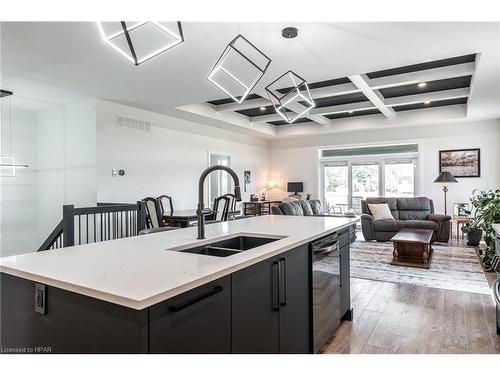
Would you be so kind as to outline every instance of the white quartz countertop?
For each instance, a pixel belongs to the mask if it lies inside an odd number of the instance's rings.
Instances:
[[[500,224],[492,224],[492,226],[494,230],[496,233],[496,237],[500,237]]]
[[[59,249],[0,258],[0,271],[9,274],[139,310],[224,276],[345,227],[360,220],[356,218],[328,217],[309,217],[268,215],[206,225],[206,240],[196,240],[198,228],[194,227]],[[197,245],[201,245],[239,234],[274,236],[286,236],[282,239],[227,257],[218,257],[187,253],[177,251]]]

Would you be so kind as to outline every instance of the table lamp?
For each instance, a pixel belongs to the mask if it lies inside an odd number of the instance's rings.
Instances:
[[[266,182],[266,183],[264,187],[266,190],[266,194],[265,192],[266,198],[267,200],[267,195],[268,191],[269,191],[276,188],[277,186],[275,182],[273,181],[270,181]]]
[[[444,171],[445,172],[441,172],[439,176],[434,180],[434,183],[442,183],[444,195],[444,204],[445,210],[444,209],[445,216],[447,213],[447,208],[446,197],[448,190],[448,183],[456,183],[458,182],[455,178],[450,172]]]

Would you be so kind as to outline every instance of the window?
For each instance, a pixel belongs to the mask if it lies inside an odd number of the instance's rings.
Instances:
[[[410,197],[416,195],[416,167],[418,158],[417,145],[399,145],[397,146],[383,146],[345,149],[321,150],[320,157],[320,196],[328,212],[335,214],[342,214],[350,208],[354,209],[357,214],[361,214],[361,201],[368,197],[385,196],[398,197],[396,196]]]
[[[415,168],[416,160],[400,160],[398,161],[385,161],[384,167],[385,189],[385,196],[390,197],[412,197],[415,193]]]

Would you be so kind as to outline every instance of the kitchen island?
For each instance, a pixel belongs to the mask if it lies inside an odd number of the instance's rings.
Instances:
[[[196,228],[188,228],[4,258],[0,259],[2,311],[2,329],[1,346],[6,349],[42,347],[57,353],[258,353],[312,353],[313,327],[311,242],[328,235],[339,233],[339,247],[348,248],[357,218],[276,216],[272,215],[212,224],[206,227],[206,240],[196,240]],[[228,256],[217,256],[185,252],[192,248],[237,237],[266,238],[271,242]],[[350,286],[344,281],[344,290]]]

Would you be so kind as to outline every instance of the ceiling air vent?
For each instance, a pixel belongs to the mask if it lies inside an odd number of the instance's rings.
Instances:
[[[134,119],[122,116],[116,114],[115,117],[115,127],[120,128],[125,128],[145,131],[151,132],[151,124],[150,122]]]

